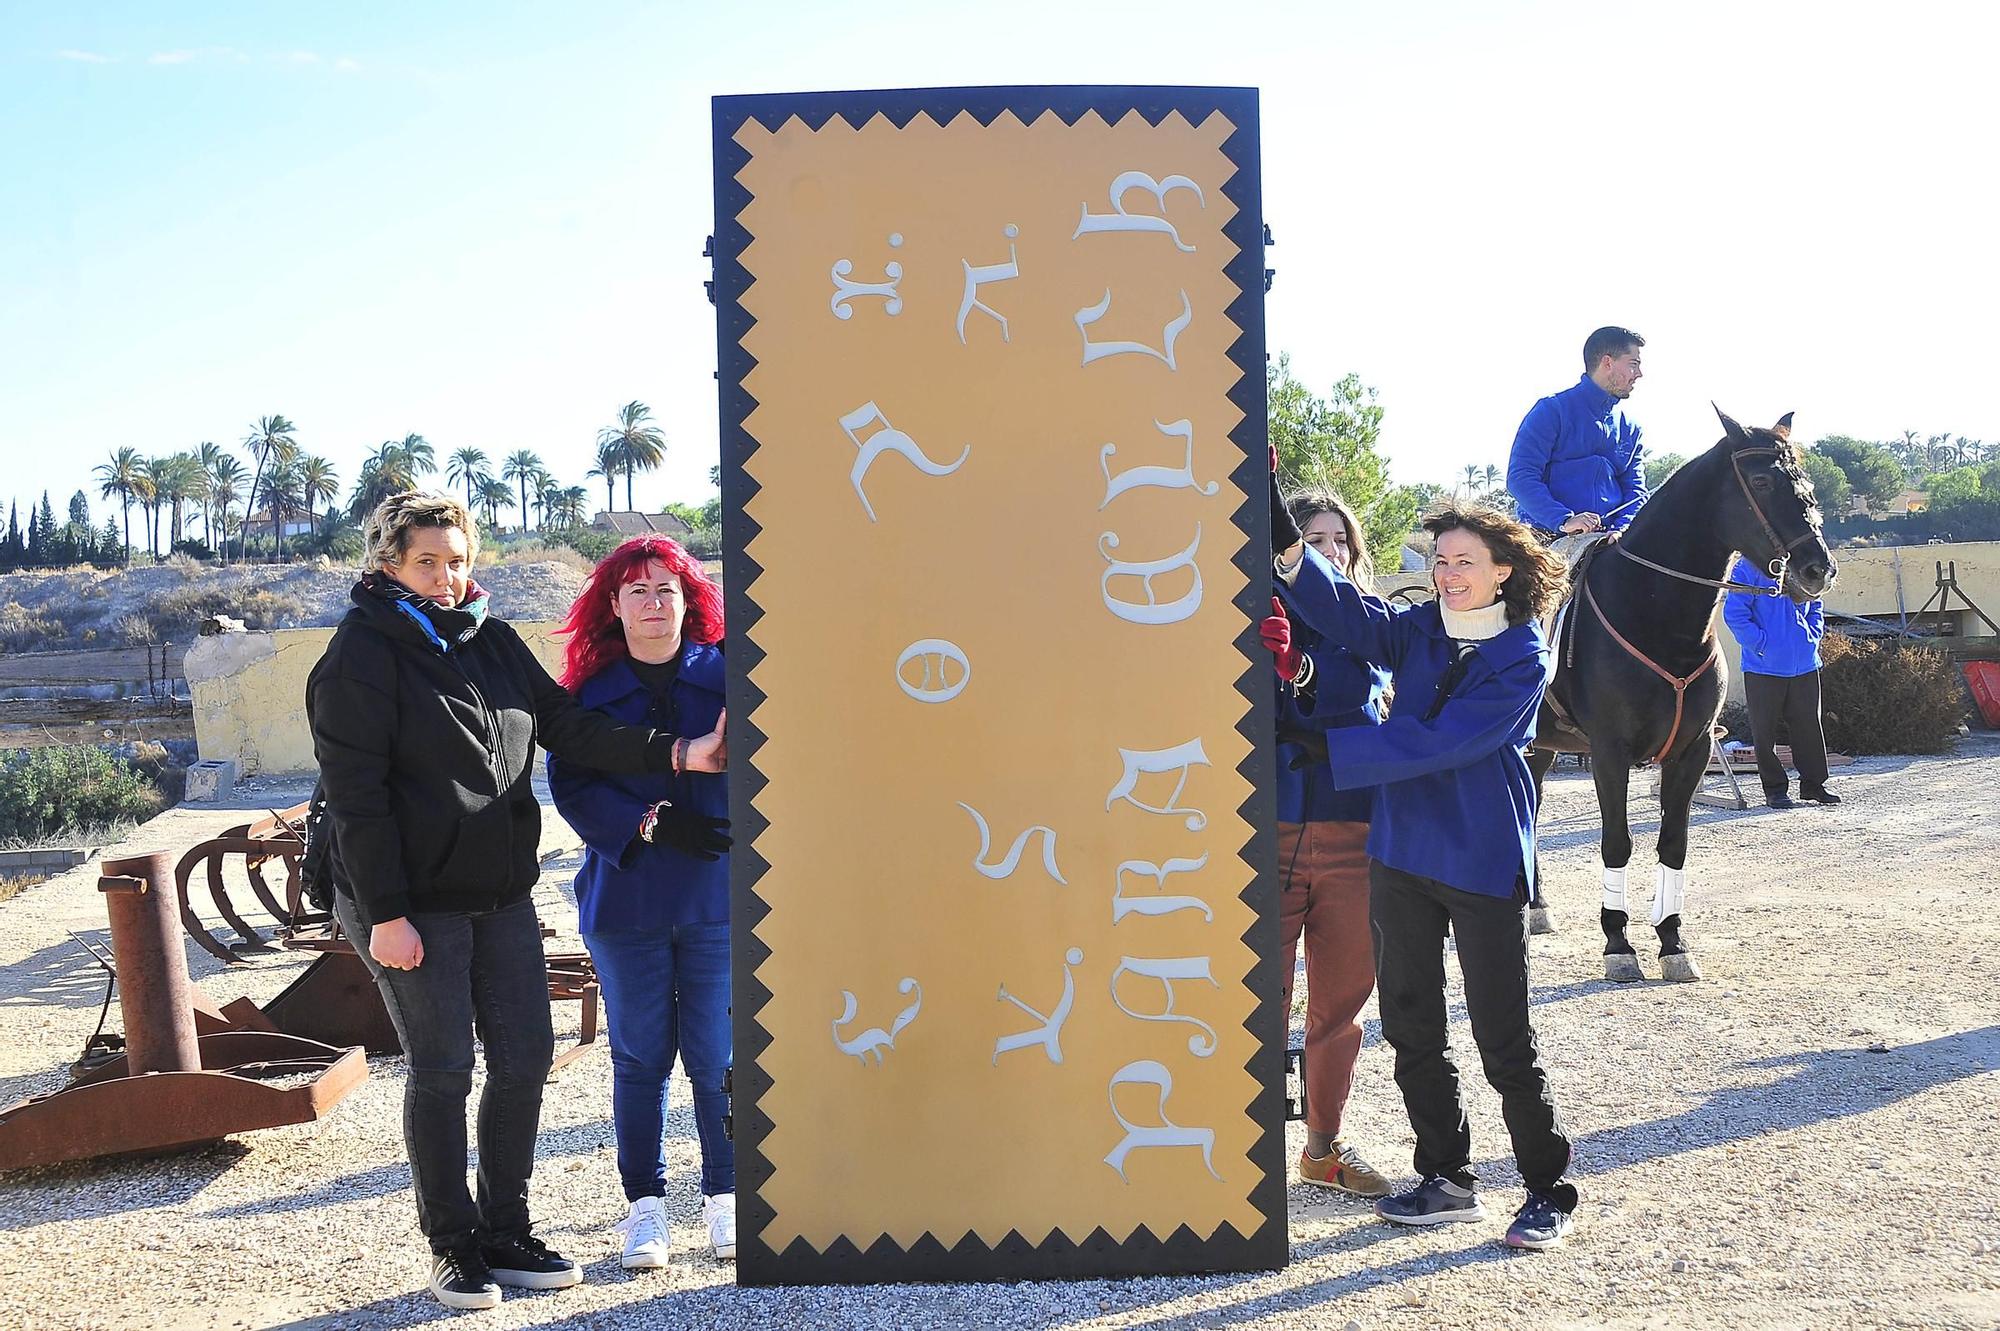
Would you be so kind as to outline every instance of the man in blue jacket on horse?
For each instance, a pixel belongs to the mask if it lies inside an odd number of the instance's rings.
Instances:
[[[1623,529],[1646,497],[1640,427],[1627,416],[1623,404],[1642,375],[1640,351],[1645,340],[1624,327],[1607,326],[1590,333],[1584,348],[1585,372],[1574,386],[1538,400],[1522,420],[1512,447],[1507,476],[1508,489],[1517,501],[1520,518],[1551,540]],[[1558,546],[1580,546],[1585,542],[1573,541]]]

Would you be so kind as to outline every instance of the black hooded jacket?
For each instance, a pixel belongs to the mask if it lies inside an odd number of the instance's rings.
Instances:
[[[530,782],[536,744],[572,762],[619,774],[670,770],[673,737],[646,728],[621,725],[582,707],[546,671],[511,625],[490,616],[391,599],[357,584],[350,608],[309,677],[305,702],[328,810],[332,818],[335,881],[370,925],[425,911],[485,911],[508,905],[528,895],[539,877],[540,810]]]

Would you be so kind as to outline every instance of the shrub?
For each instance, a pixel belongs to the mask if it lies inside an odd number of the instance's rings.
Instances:
[[[190,584],[162,592],[146,609],[155,641],[187,642],[197,635],[201,620],[223,613],[242,620],[248,629],[259,630],[288,627],[304,614],[304,604],[293,595],[257,588],[238,591]]]
[[[144,615],[128,614],[119,618],[109,629],[110,636],[116,641],[127,647],[144,646],[155,642],[153,627]]]
[[[47,649],[61,645],[68,638],[69,628],[60,618],[27,609],[18,602],[10,601],[0,606],[0,651],[23,652],[41,648]]]
[[[612,533],[589,528],[574,528],[562,532],[555,538],[582,555],[593,566],[611,552],[624,538]]]
[[[719,525],[696,525],[683,540],[683,544],[694,557],[705,560],[720,558],[723,553],[722,531]]]
[[[1752,743],[1752,732],[1750,724],[1747,704],[1732,701],[1725,702],[1717,723],[1725,729],[1728,738],[1745,743]]]
[[[192,578],[201,569],[203,561],[213,561],[216,557],[214,551],[200,541],[190,538],[185,538],[172,545],[167,563],[186,577]]]
[[[1829,631],[1822,641],[1822,714],[1829,748],[1852,755],[1945,753],[1951,746],[1967,711],[1960,671],[1949,654],[1930,644],[1890,639],[1859,640]]]
[[[154,787],[130,765],[90,746],[57,746],[0,753],[0,839],[46,839],[93,827],[144,820],[157,812],[163,802]]]

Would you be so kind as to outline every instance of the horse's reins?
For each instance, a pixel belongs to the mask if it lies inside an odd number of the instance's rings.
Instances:
[[[1780,450],[1770,447],[1753,447],[1732,451],[1730,458],[1733,473],[1754,516],[1777,554],[1765,569],[1776,584],[1770,587],[1724,579],[1706,578],[1676,570],[1637,555],[1613,534],[1608,543],[1621,555],[1649,569],[1683,581],[1730,591],[1766,596],[1782,596],[1791,550],[1814,536],[1810,528],[1789,543],[1782,542],[1757,501],[1738,460],[1751,454],[1780,457]],[[1611,624],[1592,593],[1586,577],[1582,582],[1583,597],[1601,626],[1626,652],[1674,688],[1675,704],[1674,720],[1667,739],[1651,762],[1662,762],[1672,748],[1683,722],[1685,689],[1715,666],[1720,656],[1712,634],[1704,638],[1710,649],[1702,663],[1686,677],[1676,676],[1643,653]],[[1570,625],[1570,639],[1573,668],[1574,626]]]

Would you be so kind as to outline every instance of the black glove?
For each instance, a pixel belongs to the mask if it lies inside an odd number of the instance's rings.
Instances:
[[[1270,496],[1272,543],[1274,552],[1282,552],[1301,542],[1301,532],[1281,494],[1276,467],[1276,451],[1274,446],[1272,450],[1273,464],[1270,481]]]
[[[733,845],[729,832],[729,820],[705,815],[675,806],[669,801],[662,801],[650,808],[642,818],[639,835],[645,842],[669,846],[699,860],[716,861]]]

